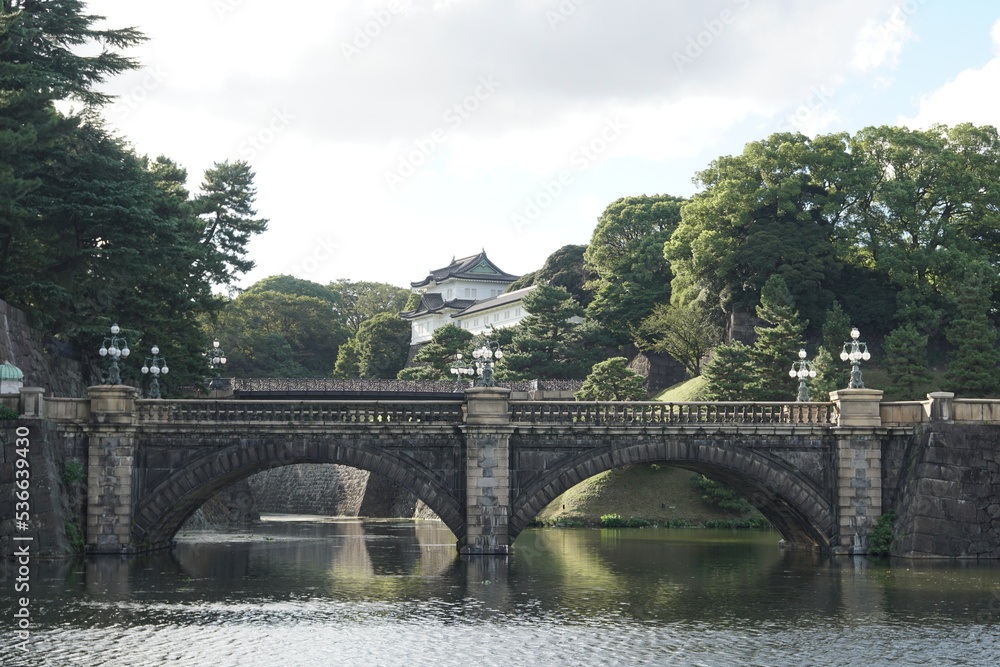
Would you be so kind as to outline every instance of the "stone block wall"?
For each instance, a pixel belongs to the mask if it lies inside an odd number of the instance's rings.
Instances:
[[[312,514],[334,516],[358,516],[369,478],[369,472],[345,466],[317,464],[295,464],[258,473],[245,480],[260,512],[291,514]]]
[[[66,438],[59,435],[54,425],[36,420],[16,420],[0,423],[0,527],[0,553],[8,556],[14,552],[14,535],[31,537],[31,553],[41,558],[56,558],[70,556],[80,544],[72,544],[70,536],[74,528],[82,538],[85,524],[86,481],[67,473],[67,463],[74,461],[80,464],[79,470],[85,474],[86,449],[82,438]],[[29,488],[30,517],[27,530],[19,530],[14,521],[17,500],[15,496],[16,444],[18,427],[28,427],[28,456],[31,474]]]
[[[1000,558],[1000,425],[932,423],[928,425],[907,455],[892,454],[903,465],[897,471],[898,485],[892,495],[892,507],[897,513],[892,551],[896,555],[913,557]]]
[[[238,525],[244,525],[260,519],[260,514],[252,491],[247,480],[241,480],[222,490],[203,504],[183,525],[183,529],[220,527]]]
[[[24,386],[44,387],[46,396],[53,395],[63,397],[82,397],[86,395],[86,387],[96,382],[95,378],[88,378],[88,371],[73,348],[66,343],[45,335],[31,326],[25,313],[0,300],[0,363],[8,360],[24,373]],[[101,341],[95,341],[95,346]]]

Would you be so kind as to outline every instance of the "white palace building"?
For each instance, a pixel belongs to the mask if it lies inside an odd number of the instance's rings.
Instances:
[[[417,309],[399,315],[412,323],[411,345],[419,345],[430,341],[435,330],[447,324],[454,324],[476,335],[491,329],[517,325],[527,314],[520,303],[522,299],[534,286],[506,293],[508,286],[519,278],[498,268],[483,252],[476,255],[454,260],[447,266],[433,271],[423,280],[411,283],[411,289],[422,296]]]

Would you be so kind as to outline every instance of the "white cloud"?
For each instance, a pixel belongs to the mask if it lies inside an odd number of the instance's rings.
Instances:
[[[151,40],[131,53],[163,76],[148,87],[141,71],[115,78],[106,88],[131,103],[106,115],[141,152],[168,155],[190,170],[193,187],[213,161],[253,157],[261,214],[272,219],[271,231],[258,241],[261,271],[276,272],[310,259],[310,252],[334,230],[341,252],[314,271],[319,282],[340,277],[406,282],[404,264],[418,257],[432,265],[454,252],[440,238],[471,240],[472,246],[503,244],[532,270],[557,246],[590,238],[594,212],[635,186],[618,175],[681,162],[688,171],[701,155],[738,150],[724,143],[736,127],[753,119],[765,124],[794,119],[802,130],[820,131],[836,119],[836,92],[863,28],[886,16],[896,0],[844,0],[835,4],[793,1],[711,0],[700,2],[541,0],[372,0],[348,3],[308,3],[307,9],[289,10],[261,0],[178,0],[169,5],[128,0],[91,0],[87,11],[108,16],[108,26],[137,25]],[[509,215],[559,170],[573,169],[574,183],[530,230],[531,238],[502,239]],[[891,31],[881,42],[871,35],[866,64],[889,63],[904,33]],[[455,124],[448,112],[475,95],[485,77],[500,84]],[[420,161],[398,191],[387,188],[385,173],[400,168],[400,160]],[[293,117],[278,133],[270,125],[278,110]],[[253,138],[268,139],[259,150],[247,142]],[[650,181],[641,186],[657,192],[663,185]],[[365,258],[367,250],[380,254],[378,263]],[[678,67],[676,53],[691,60]]]
[[[893,67],[897,65],[905,43],[915,37],[907,24],[907,20],[912,11],[908,12],[901,6],[897,6],[890,13],[889,17],[878,23],[870,21],[862,28],[855,45],[855,50],[851,65],[860,71],[867,71],[886,66]]]
[[[982,67],[966,69],[937,90],[921,97],[917,114],[912,117],[900,117],[898,123],[913,128],[926,128],[937,123],[951,125],[968,122],[978,125],[992,125],[1000,128],[1000,19],[992,27],[991,33],[995,56]]]

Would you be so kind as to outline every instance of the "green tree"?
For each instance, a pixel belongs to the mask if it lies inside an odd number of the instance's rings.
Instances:
[[[328,303],[335,311],[339,312],[341,305],[341,298],[339,293],[317,283],[289,275],[274,275],[258,281],[245,290],[244,294],[249,293],[270,291],[295,296],[305,296],[315,298]]]
[[[361,377],[360,364],[360,354],[358,348],[357,337],[353,337],[340,346],[334,370],[331,377],[348,379]]]
[[[99,107],[111,98],[95,88],[113,75],[138,67],[136,61],[117,53],[146,39],[135,29],[98,29],[94,27],[105,17],[85,14],[83,2],[68,0],[57,2],[31,2],[4,0],[0,5],[0,281],[0,294],[7,298],[6,291],[31,281],[30,273],[39,266],[35,236],[37,222],[32,206],[24,199],[40,186],[39,175],[45,170],[48,153],[53,143],[76,129],[77,119],[67,119],[56,111],[54,102],[67,100],[79,101],[90,107]]]
[[[850,318],[843,309],[838,301],[834,301],[830,308],[826,313],[822,329],[822,346],[832,353],[841,350],[843,343],[847,341],[852,327]]]
[[[921,334],[913,324],[906,324],[892,331],[883,341],[884,362],[892,384],[891,390],[900,394],[901,397],[914,398],[916,390],[930,381],[931,377],[927,361],[927,351],[928,337]]]
[[[503,379],[525,379],[584,378],[593,363],[592,352],[583,345],[576,320],[582,315],[582,308],[565,289],[546,285],[538,285],[522,299],[522,305],[529,314],[520,324],[513,328],[511,344],[505,351]]]
[[[829,401],[831,392],[847,387],[849,373],[831,354],[826,347],[820,346],[813,360],[813,365],[818,375],[808,382],[810,401]]]
[[[645,378],[627,367],[628,360],[623,357],[615,357],[598,363],[594,365],[591,372],[586,378],[580,390],[574,394],[577,401],[630,401],[641,400],[646,397]]]
[[[238,345],[232,345],[226,350],[227,356],[226,373],[234,377],[293,378],[309,377],[312,373],[294,360],[294,353],[287,339],[279,333],[256,330],[246,333],[240,340]]]
[[[964,279],[955,287],[958,315],[951,323],[946,333],[948,340],[955,346],[945,376],[945,388],[968,397],[996,397],[1000,391],[1000,351],[996,348],[1000,335],[989,317],[992,284],[995,279],[995,270],[982,264],[970,266],[964,273]]]
[[[204,225],[202,243],[207,248],[200,266],[205,280],[221,285],[231,284],[238,274],[247,272],[256,264],[247,257],[247,245],[251,237],[267,230],[268,220],[256,217],[257,212],[254,208],[256,189],[253,183],[255,175],[246,161],[237,161],[232,163],[228,162],[217,163],[205,172],[200,194],[194,199],[194,206]]]
[[[358,355],[358,367],[360,378],[381,378],[386,379],[395,378],[400,370],[405,366],[409,351],[411,332],[410,324],[395,313],[383,312],[362,323],[355,338]]]
[[[245,367],[241,368],[241,359],[260,360],[264,356],[250,347],[262,342],[273,348],[272,335],[286,341],[295,365],[294,369],[298,377],[325,377],[333,371],[339,348],[348,338],[346,330],[328,301],[316,297],[258,289],[259,285],[276,284],[266,278],[226,305],[219,318],[221,338],[226,340],[227,350],[235,361],[229,370],[234,373],[238,370],[252,377],[267,377],[265,368]],[[275,368],[269,362],[266,368]],[[307,286],[300,289],[310,291]]]
[[[793,298],[781,275],[773,275],[766,282],[761,291],[760,304],[756,310],[758,318],[770,324],[770,327],[755,327],[757,339],[754,345],[754,368],[756,379],[752,386],[755,400],[792,400],[795,395],[794,385],[790,387],[788,371],[803,345],[806,323],[799,318]]]
[[[854,159],[847,149],[847,135],[826,135],[810,139],[800,134],[781,133],[747,145],[741,155],[720,157],[697,175],[697,182],[706,188],[683,207],[680,225],[663,249],[674,273],[673,298],[682,304],[701,299],[727,313],[736,310],[748,311],[756,305],[765,280],[771,275],[781,275],[807,318],[818,320],[832,298],[831,284],[841,271],[832,236],[844,213],[855,176]]]
[[[701,374],[702,361],[712,348],[719,344],[722,338],[722,330],[700,302],[683,305],[658,304],[650,315],[641,323],[636,336],[641,343],[640,347],[669,355],[684,365],[690,377],[696,377]]]
[[[705,394],[706,400],[715,401],[755,400],[752,387],[757,379],[754,364],[754,349],[739,341],[734,341],[717,347],[713,351],[712,357],[703,369],[702,376],[706,381]]]
[[[593,300],[587,307],[587,316],[600,322],[622,345],[630,341],[634,325],[649,316],[656,304],[670,302],[671,267],[663,255],[663,247],[680,221],[680,211],[685,199],[666,195],[642,196],[620,198],[607,207],[600,218],[584,254],[586,268],[597,275],[586,285],[593,293]]]
[[[362,324],[377,315],[383,313],[397,314],[415,308],[416,304],[408,308],[409,298],[415,294],[408,290],[385,283],[360,281],[354,282],[345,279],[341,279],[329,285],[329,289],[340,295],[341,316],[352,336],[357,334]]]
[[[545,284],[566,289],[580,305],[586,307],[591,302],[591,294],[584,286],[596,276],[586,267],[584,257],[587,246],[583,245],[567,245],[558,249],[547,258],[540,270],[526,274],[509,286],[506,291],[510,292],[537,284]]]
[[[420,348],[413,359],[415,366],[402,369],[398,374],[399,379],[448,380],[453,377],[450,371],[452,362],[456,360],[456,355],[461,353],[465,359],[471,358],[471,343],[473,336],[469,331],[452,324],[447,324],[436,329],[433,333],[431,342]]]

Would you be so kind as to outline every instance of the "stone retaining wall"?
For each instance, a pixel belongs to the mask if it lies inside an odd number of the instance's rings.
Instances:
[[[986,425],[933,423],[927,426],[904,455],[895,447],[892,455],[898,466],[898,489],[891,506],[899,514],[894,529],[893,555],[913,557],[1000,558],[1000,425]]]
[[[24,386],[44,387],[46,396],[51,395],[76,398],[85,396],[87,385],[98,383],[97,378],[88,378],[88,371],[81,362],[73,348],[69,344],[46,335],[31,326],[24,312],[0,300],[0,362],[9,361],[24,373]]]

